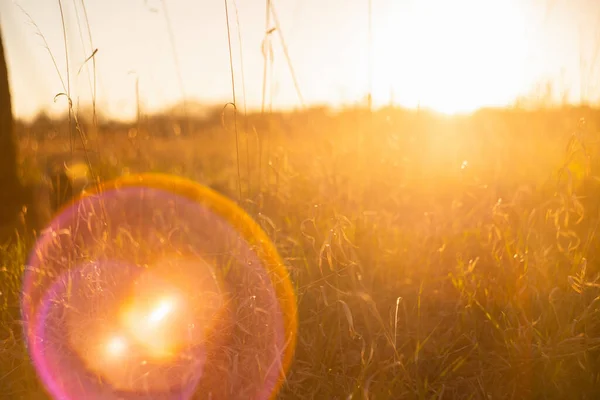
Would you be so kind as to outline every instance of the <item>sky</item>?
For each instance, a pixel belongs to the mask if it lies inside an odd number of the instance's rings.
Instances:
[[[369,0],[272,0],[278,24],[271,18],[269,28],[278,27],[270,36],[272,56],[268,57],[266,104],[274,109],[326,104],[336,106],[362,102],[371,87],[375,106],[392,103],[407,107],[426,107],[448,113],[472,111],[480,107],[511,105],[518,96],[531,94],[538,85],[551,81],[558,94],[573,102],[600,100],[598,60],[600,45],[600,2],[593,0],[371,0],[371,32],[369,28]],[[0,21],[9,72],[14,114],[27,119],[43,109],[52,114],[65,112],[67,103],[63,96],[53,100],[57,93],[69,92],[75,105],[91,104],[94,75],[98,108],[111,117],[129,119],[136,114],[136,79],[143,112],[153,112],[185,99],[189,101],[224,104],[233,100],[225,0],[1,0]],[[266,36],[266,0],[228,0],[232,54],[237,106],[260,110],[263,98],[264,40]],[[294,74],[292,75],[279,34],[283,36]],[[88,58],[95,48],[96,74]],[[61,18],[61,3],[65,22],[64,33]],[[87,12],[87,24],[82,4]]]

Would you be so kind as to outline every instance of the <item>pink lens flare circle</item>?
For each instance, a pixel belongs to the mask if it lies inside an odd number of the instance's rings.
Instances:
[[[124,179],[76,201],[60,212],[40,237],[30,255],[25,272],[21,305],[29,354],[41,381],[54,399],[179,399],[202,398],[225,399],[267,399],[274,396],[288,367],[295,342],[295,300],[283,266],[263,232],[233,203],[190,181],[162,175],[147,175],[137,179]]]

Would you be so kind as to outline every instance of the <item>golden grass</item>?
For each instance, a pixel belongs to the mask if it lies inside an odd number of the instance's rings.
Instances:
[[[250,161],[241,151],[242,205],[272,240],[287,266],[298,297],[298,337],[295,357],[279,397],[296,399],[355,398],[385,399],[594,398],[600,393],[600,313],[596,310],[600,294],[598,189],[594,176],[599,173],[596,110],[576,109],[539,112],[485,111],[470,117],[453,118],[384,109],[371,116],[357,109],[330,116],[317,111],[272,117],[254,131],[243,132],[244,122],[240,123],[240,148],[250,145]],[[99,152],[93,166],[104,179],[135,172],[170,172],[212,186],[237,201],[237,170],[234,132],[214,125],[208,133],[169,139],[154,138],[150,123],[146,132],[98,139]],[[12,372],[23,350],[8,351],[2,362],[0,392],[27,397],[27,392],[39,393],[27,363]],[[24,248],[5,250],[11,257],[0,273],[1,293],[16,292],[25,254]],[[23,138],[23,162],[34,164],[37,158],[63,148],[65,141],[60,137],[42,142]],[[7,337],[0,346],[16,350],[18,338]],[[16,316],[5,299],[3,316]]]

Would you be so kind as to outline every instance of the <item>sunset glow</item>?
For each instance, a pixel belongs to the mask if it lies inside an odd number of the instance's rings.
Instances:
[[[306,105],[319,104],[339,105],[363,102],[372,80],[373,101],[376,106],[392,104],[413,108],[421,106],[446,113],[467,112],[481,107],[512,105],[518,97],[535,95],[537,86],[550,82],[554,88],[553,101],[596,101],[600,92],[594,82],[599,77],[596,50],[598,44],[597,19],[600,3],[584,0],[567,1],[519,0],[459,0],[450,2],[441,0],[372,0],[372,36],[369,44],[367,0],[317,2],[310,0],[293,3],[273,1],[287,50],[285,55],[277,29],[271,33],[272,63],[268,67],[265,102],[275,108],[301,107],[301,97]],[[136,112],[136,81],[138,85],[141,111],[150,112],[172,105],[182,100],[223,104],[231,99],[231,81],[224,4],[211,2],[171,1],[125,2],[108,0],[86,4],[94,50],[85,30],[81,30],[82,10],[65,3],[65,9],[72,97],[77,104],[90,104],[93,90],[91,62],[83,63],[95,49],[98,108],[118,118],[132,118]],[[53,96],[66,90],[65,50],[60,15],[54,4],[25,0],[0,6],[7,39],[8,60],[16,115],[31,116],[41,107],[52,113],[64,112],[65,104]],[[259,110],[263,100],[263,76],[264,4],[252,1],[229,5],[233,68],[240,103]],[[290,62],[297,81],[293,81]]]
[[[0,312],[6,332],[0,343],[0,393],[29,398],[130,400],[249,399],[329,399],[598,398],[600,378],[600,233],[600,0],[57,0],[0,0]]]
[[[397,4],[392,6],[388,18],[375,39],[376,78],[374,82],[374,101],[382,105],[389,101],[391,85],[400,103],[409,106],[419,105],[445,113],[469,112],[484,106],[498,106],[507,104],[524,88],[526,69],[525,59],[528,45],[525,29],[527,24],[523,6],[513,1],[491,3],[472,0],[449,1],[414,2],[408,11]],[[396,51],[402,41],[406,43],[406,51]]]

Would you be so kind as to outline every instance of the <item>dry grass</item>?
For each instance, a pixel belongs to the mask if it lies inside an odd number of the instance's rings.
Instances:
[[[242,123],[238,126],[257,126],[257,132],[240,132],[240,148],[250,147],[251,160],[241,159],[243,205],[270,236],[287,264],[298,295],[299,329],[296,356],[279,398],[308,399],[502,399],[506,398],[593,399],[600,395],[599,239],[596,232],[600,221],[597,204],[600,195],[594,175],[598,173],[597,114],[594,110],[576,109],[540,112],[483,112],[471,117],[451,118],[383,109],[372,117],[357,109],[330,116],[316,111]],[[94,166],[104,179],[132,172],[161,171],[184,176],[215,187],[235,199],[237,195],[237,168],[234,132],[217,124],[191,137],[155,138],[151,129],[122,135],[100,136]],[[3,321],[0,393],[11,398],[43,398],[17,336],[18,316],[15,306],[28,243],[24,241],[20,247],[3,250],[5,262],[0,268],[0,286]],[[24,136],[21,149],[25,166],[32,166],[45,155],[62,151],[69,138],[60,136],[41,142]]]

